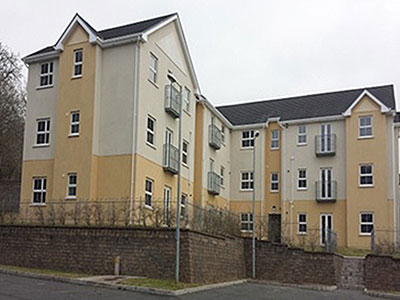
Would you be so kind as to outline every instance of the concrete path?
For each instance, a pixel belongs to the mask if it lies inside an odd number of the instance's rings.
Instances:
[[[283,287],[252,283],[247,283],[239,285],[215,289],[176,297],[172,297],[146,294],[138,292],[115,290],[90,286],[80,285],[37,279],[5,274],[0,274],[0,300],[7,300],[79,300],[83,299],[88,300],[121,300],[130,299],[141,300],[164,299],[201,300],[211,299],[232,300],[253,299],[251,300],[277,299],[275,300],[286,299],[310,300],[313,299],[341,299],[345,300],[372,299],[380,299],[367,296],[360,291],[344,290],[338,290],[331,292],[324,292],[288,287]]]

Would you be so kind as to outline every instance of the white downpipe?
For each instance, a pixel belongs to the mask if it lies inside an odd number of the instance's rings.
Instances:
[[[290,202],[289,200],[290,210],[290,243],[292,243],[293,239],[293,191],[294,183],[293,168],[294,156],[291,156],[290,159],[290,181],[291,179],[290,188]]]
[[[393,224],[394,234],[393,239],[395,247],[397,247],[398,231],[397,233],[398,222],[397,217],[398,219],[397,208],[396,189],[398,188],[396,179],[398,175],[396,171],[398,167],[398,160],[396,160],[396,149],[398,149],[398,139],[396,140],[397,144],[396,148],[395,141],[395,131],[394,124],[392,121],[392,160],[393,184],[393,192],[392,190],[393,196],[393,219],[394,217]]]
[[[133,199],[135,176],[135,161],[134,157],[137,150],[137,143],[138,121],[138,96],[139,82],[138,78],[139,70],[139,61],[140,43],[140,39],[138,39],[135,46],[134,69],[134,82],[133,105],[133,117],[132,140],[132,144],[131,167],[131,180],[130,193],[129,224],[132,225],[133,221],[133,211],[134,207]]]

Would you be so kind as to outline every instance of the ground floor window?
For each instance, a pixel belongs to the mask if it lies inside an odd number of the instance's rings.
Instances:
[[[35,204],[45,204],[46,200],[46,189],[47,179],[44,177],[40,177],[42,178],[34,178],[33,181],[33,201],[31,201]]]
[[[360,215],[360,234],[363,235],[371,235],[371,234],[374,229],[374,217],[372,212],[361,212]]]
[[[153,191],[153,187],[154,181],[148,178],[146,178],[145,183],[145,205],[151,207],[152,205]]]
[[[77,174],[75,173],[71,173],[69,174],[68,175],[68,186],[67,197],[70,199],[75,199],[77,195]]]
[[[298,233],[301,234],[306,234],[307,232],[307,217],[306,213],[299,213],[298,216]]]
[[[242,213],[240,214],[241,218],[241,230],[244,231],[252,231],[253,229],[253,217],[252,213]]]

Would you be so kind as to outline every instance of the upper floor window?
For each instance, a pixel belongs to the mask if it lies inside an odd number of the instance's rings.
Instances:
[[[154,83],[158,82],[157,81],[158,63],[158,59],[154,54],[150,53],[150,57],[149,72],[149,79]]]
[[[252,231],[253,229],[253,217],[252,213],[242,213],[240,214],[241,222],[241,231]]]
[[[273,172],[272,174],[271,172],[271,186],[270,188],[271,192],[278,192],[279,190],[279,176],[277,172]]]
[[[307,215],[304,213],[299,213],[298,216],[298,234],[306,234],[307,232]]]
[[[247,172],[241,172],[241,190],[245,191],[249,191],[253,190],[254,186],[254,179],[253,172],[249,171]]]
[[[220,168],[220,186],[224,186],[224,181],[225,169],[222,165]]]
[[[305,169],[298,169],[298,182],[297,189],[300,190],[306,190],[307,188],[307,170]]]
[[[372,116],[361,116],[359,119],[359,137],[372,137]]]
[[[78,77],[82,76],[83,60],[83,51],[82,49],[78,49],[74,51],[74,70],[73,77]]]
[[[188,142],[184,140],[182,143],[182,163],[187,166],[188,164],[188,152],[189,144]]]
[[[68,183],[67,198],[72,199],[76,199],[77,193],[77,174],[75,173],[71,173],[69,174],[68,175]]]
[[[42,177],[40,178],[34,178],[33,181],[33,198],[32,202],[35,204],[45,204],[46,200],[46,187],[47,181],[46,177]]]
[[[279,147],[279,131],[277,130],[272,130],[271,133],[271,149],[278,149]]]
[[[50,119],[38,119],[37,122],[36,142],[36,145],[49,145],[50,139],[49,141],[50,135]]]
[[[359,185],[362,186],[373,186],[373,165],[371,164],[363,164],[359,166],[360,170],[359,177]]]
[[[155,141],[154,142],[155,134],[155,122],[156,122],[154,118],[150,116],[148,116],[147,119],[147,129],[146,142],[151,145],[154,145]]]
[[[53,85],[53,62],[49,62],[41,64],[40,69],[40,86],[42,87],[49,86]]]
[[[148,178],[146,178],[145,183],[145,205],[151,207],[152,205],[153,191],[153,187],[154,181]]]
[[[369,212],[364,212],[360,213],[360,234],[363,235],[371,235],[372,231],[373,231],[374,227],[373,213]]]
[[[307,141],[306,126],[304,125],[299,125],[298,128],[298,133],[297,144],[300,145],[304,145],[308,142]]]
[[[80,118],[80,112],[78,111],[73,111],[75,112],[71,112],[71,117],[70,132],[70,136],[79,136]]]
[[[185,112],[190,113],[190,91],[189,89],[185,87],[183,95],[183,107],[184,111],[187,111]]]
[[[222,125],[221,130],[221,139],[222,143],[225,143],[225,126]]]
[[[241,139],[242,148],[250,148],[254,147],[254,139],[255,135],[254,134],[254,130],[251,130],[247,131],[243,131],[242,134],[242,141]]]

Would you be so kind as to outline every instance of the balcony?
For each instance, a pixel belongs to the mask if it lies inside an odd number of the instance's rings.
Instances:
[[[319,135],[315,136],[315,152],[316,156],[320,157],[323,156],[334,156],[336,153],[336,135],[334,134],[330,134],[328,135]]]
[[[221,148],[221,146],[222,138],[220,129],[216,126],[212,124],[210,125],[209,126],[209,145],[212,147],[217,150]]]
[[[173,174],[177,174],[179,170],[179,151],[177,148],[170,144],[164,144],[163,149],[163,166],[164,170],[169,172]]]
[[[219,195],[220,193],[220,176],[216,173],[211,171],[209,172],[208,173],[208,192],[211,194],[215,195]]]
[[[165,111],[171,115],[172,117],[177,118],[180,116],[181,108],[181,99],[179,90],[177,88],[170,84],[170,85],[165,86]]]
[[[337,196],[337,182],[335,181],[316,181],[315,185],[316,187],[316,201],[320,203],[331,203],[336,202]]]

